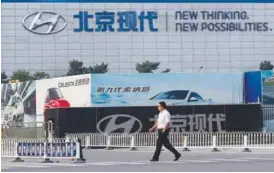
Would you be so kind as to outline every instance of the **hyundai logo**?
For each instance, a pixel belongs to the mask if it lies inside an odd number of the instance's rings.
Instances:
[[[112,115],[105,117],[98,122],[97,125],[97,130],[101,133],[136,133],[140,132],[142,128],[142,124],[139,119],[136,118],[132,116],[123,114],[115,114],[113,115]]]
[[[25,16],[22,20],[22,25],[23,25],[25,29],[36,34],[45,35],[53,34],[61,31],[66,27],[67,23],[64,17],[58,14],[53,12],[41,11],[42,12],[37,12],[31,13]]]

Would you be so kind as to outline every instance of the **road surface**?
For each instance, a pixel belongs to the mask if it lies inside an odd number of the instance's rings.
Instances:
[[[242,172],[240,171],[253,172],[260,172],[269,171],[274,172],[274,148],[269,150],[252,150],[252,152],[242,152],[242,150],[231,149],[223,150],[219,152],[213,152],[209,149],[198,149],[187,152],[182,152],[182,158],[176,162],[173,161],[173,155],[165,149],[160,156],[160,161],[155,163],[149,162],[154,150],[155,149],[152,148],[148,149],[139,149],[135,151],[130,151],[127,149],[116,149],[112,150],[96,149],[83,150],[84,156],[87,160],[86,163],[80,163],[76,164],[70,163],[70,160],[63,159],[59,159],[59,163],[40,163],[41,159],[25,159],[25,162],[21,163],[15,163],[11,162],[12,158],[2,158],[1,165],[1,171],[18,172],[52,172],[50,171],[59,172],[86,172],[84,171],[93,172],[151,172],[162,171],[177,172],[207,172],[224,171],[228,172],[233,171]]]

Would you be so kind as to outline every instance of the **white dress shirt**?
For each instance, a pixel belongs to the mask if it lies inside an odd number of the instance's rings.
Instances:
[[[161,129],[165,128],[166,123],[169,123],[170,121],[170,114],[166,109],[162,111],[161,111],[158,116],[157,124],[157,128],[160,129]]]

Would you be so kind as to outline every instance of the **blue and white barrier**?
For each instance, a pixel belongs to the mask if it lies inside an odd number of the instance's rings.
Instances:
[[[21,162],[25,161],[22,159],[39,158],[43,159],[42,163],[52,163],[51,159],[70,159],[75,163],[81,163],[85,162],[85,159],[83,159],[80,141],[75,139],[65,140],[67,139],[53,139],[49,141],[48,140],[34,139],[10,139],[11,140],[7,143],[12,144],[14,141],[13,148],[11,144],[8,148],[4,145],[1,146],[3,147],[2,151],[6,149],[11,150],[16,150],[13,152],[6,152],[9,153],[13,153],[10,155],[1,154],[1,156],[6,157],[15,157],[14,163],[15,162]],[[3,144],[3,140],[2,139],[2,144]],[[9,139],[5,139],[5,140],[9,140]]]

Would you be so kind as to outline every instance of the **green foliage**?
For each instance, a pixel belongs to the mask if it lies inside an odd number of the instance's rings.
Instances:
[[[273,70],[274,66],[272,65],[270,61],[265,61],[267,60],[263,61],[260,63],[260,70]]]
[[[171,70],[172,69],[168,68],[165,70],[161,72],[163,73],[167,73],[171,71]]]
[[[90,73],[107,73],[108,71],[108,64],[102,63],[98,65],[97,64],[93,66],[89,66],[88,68],[83,66],[83,62],[81,61],[75,60],[73,60],[69,62],[69,68],[67,73],[66,76],[76,75]]]
[[[69,62],[69,68],[66,74],[66,76],[77,75],[81,74],[85,74],[88,73],[88,69],[87,68],[83,66],[83,62],[81,61],[75,60],[73,60]]]
[[[11,80],[19,80],[21,82],[32,80],[34,80],[34,78],[29,71],[25,70],[22,70],[20,69],[14,72],[13,73],[11,77]]]
[[[141,63],[138,63],[136,65],[136,70],[140,73],[153,73],[153,71],[158,69],[160,64],[160,62],[156,62],[146,61],[140,64]]]
[[[136,65],[136,70],[140,73],[153,73],[153,71],[157,70],[159,68],[160,62],[156,62],[146,61],[140,64],[141,63],[138,63]],[[167,73],[171,71],[171,69],[167,68],[166,70],[162,71],[162,73]]]
[[[50,75],[44,72],[36,72],[33,74],[33,78],[36,80],[45,79],[50,78]]]
[[[107,73],[108,71],[108,66],[107,62],[106,64],[102,62],[100,65],[97,65],[97,64],[93,66],[89,66],[88,69],[89,73]]]

